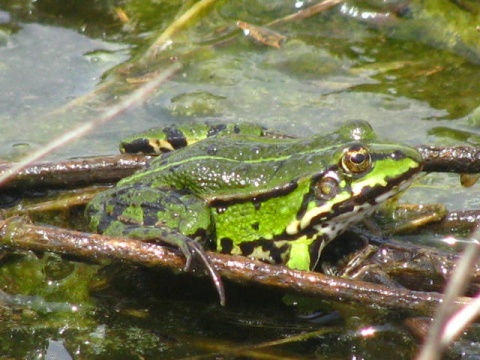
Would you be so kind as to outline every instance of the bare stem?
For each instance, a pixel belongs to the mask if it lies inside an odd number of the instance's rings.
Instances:
[[[177,63],[173,63],[172,65],[159,74],[149,82],[144,85],[125,97],[120,103],[111,107],[105,111],[98,117],[93,120],[79,126],[55,139],[38,151],[32,154],[16,164],[0,175],[0,186],[22,169],[31,164],[41,159],[48,154],[80,137],[85,135],[99,126],[111,120],[126,110],[141,102],[146,96],[152,92],[161,84],[181,68],[181,64]]]
[[[478,241],[479,231],[472,237],[477,240],[470,243],[466,248],[462,258],[458,261],[457,266],[448,284],[446,291],[444,300],[438,310],[426,342],[416,360],[433,360],[440,359],[442,352],[448,344],[442,340],[444,331],[448,322],[448,318],[456,309],[454,305],[456,300],[468,285],[471,273],[471,269],[478,258],[480,247]]]
[[[174,34],[188,26],[201,12],[205,10],[210,6],[214,4],[218,0],[201,0],[193,5],[193,6],[179,17],[166,28],[156,39],[147,50],[138,62],[143,63],[148,63],[153,60],[154,60],[158,53],[165,49],[165,47],[169,45]]]

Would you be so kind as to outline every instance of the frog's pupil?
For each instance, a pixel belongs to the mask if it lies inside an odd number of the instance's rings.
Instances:
[[[354,153],[351,158],[351,161],[356,164],[360,164],[364,162],[366,159],[366,155],[365,153],[357,152],[358,153]]]
[[[349,148],[345,154],[341,162],[342,167],[346,171],[354,174],[358,174],[363,172],[367,170],[371,165],[370,156],[368,149],[361,145],[354,145]]]

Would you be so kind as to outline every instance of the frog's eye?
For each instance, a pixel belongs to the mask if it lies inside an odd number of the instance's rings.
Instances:
[[[372,163],[370,154],[368,150],[365,146],[359,144],[355,144],[350,147],[343,155],[341,161],[341,165],[343,170],[349,173],[356,174],[361,173],[367,170],[371,167]]]
[[[339,184],[338,179],[330,176],[325,176],[319,180],[315,185],[315,195],[317,199],[327,201],[333,198],[338,194],[339,190]]]

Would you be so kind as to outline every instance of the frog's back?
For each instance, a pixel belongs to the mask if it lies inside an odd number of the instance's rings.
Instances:
[[[337,147],[333,141],[319,148],[318,141],[301,139],[268,139],[239,135],[241,136],[222,137],[207,139],[194,144],[186,148],[169,153],[154,160],[148,169],[123,180],[121,184],[130,184],[139,182],[155,187],[169,186],[187,189],[197,194],[215,198],[221,197],[226,194],[230,197],[239,197],[243,194],[250,197],[275,190],[282,191],[295,186],[296,179],[320,172],[326,168],[327,164]]]

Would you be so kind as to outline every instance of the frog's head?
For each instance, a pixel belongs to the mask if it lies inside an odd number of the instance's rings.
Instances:
[[[324,245],[352,224],[359,222],[367,215],[374,211],[377,206],[406,189],[413,181],[422,169],[423,165],[421,155],[413,148],[396,144],[352,142],[335,150],[331,157],[331,161],[321,173],[314,174],[310,178],[305,180],[309,189],[305,194],[301,212],[297,215],[297,220],[288,225],[287,232],[288,234],[315,233],[322,235],[322,241],[317,241],[310,249],[312,262],[316,262]]]

